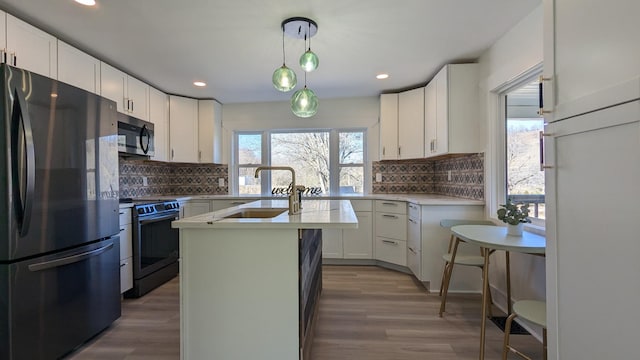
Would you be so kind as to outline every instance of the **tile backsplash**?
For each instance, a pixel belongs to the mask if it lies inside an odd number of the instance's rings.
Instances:
[[[423,159],[373,162],[372,167],[373,180],[372,190],[373,194],[396,193],[419,193],[444,195],[477,200],[484,200],[484,154],[480,153],[453,155],[436,159]],[[380,173],[382,177],[382,182],[375,182],[376,173]],[[451,172],[451,180],[449,180],[449,172]]]
[[[120,157],[119,162],[119,169],[120,177],[119,182],[121,198],[128,197],[141,197],[175,195],[191,195],[195,194],[222,195],[228,194],[228,165],[220,164],[207,164],[175,163],[145,160],[133,160]],[[219,186],[220,178],[224,179],[224,186]],[[144,176],[147,180],[147,186],[144,186]]]

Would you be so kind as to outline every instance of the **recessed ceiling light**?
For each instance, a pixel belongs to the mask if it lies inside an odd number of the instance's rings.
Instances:
[[[96,5],[96,1],[94,0],[75,0],[77,3],[88,6],[92,6]]]
[[[206,85],[206,83],[204,82],[199,81],[195,81],[193,84],[198,87],[205,87]]]
[[[387,74],[384,73],[376,75],[376,78],[379,79],[386,79],[390,76]]]

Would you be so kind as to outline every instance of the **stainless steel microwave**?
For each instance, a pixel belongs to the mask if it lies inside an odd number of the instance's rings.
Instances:
[[[118,113],[118,151],[121,153],[146,156],[154,156],[154,124],[149,122],[133,117],[124,114]]]

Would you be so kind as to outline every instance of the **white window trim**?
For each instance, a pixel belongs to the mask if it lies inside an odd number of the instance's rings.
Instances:
[[[238,155],[238,139],[239,135],[253,134],[262,134],[262,154],[261,152],[262,163],[254,166],[264,165],[271,166],[270,156],[271,134],[294,133],[323,132],[329,133],[330,143],[330,162],[329,166],[330,178],[330,193],[325,196],[339,196],[339,169],[343,167],[363,167],[363,196],[369,188],[371,179],[366,175],[369,173],[367,137],[367,128],[312,129],[275,129],[260,131],[234,131],[233,135],[232,154],[232,175],[229,182],[234,195],[239,195],[239,186],[237,182],[238,175],[238,171],[240,167]],[[332,155],[339,153],[339,134],[345,132],[363,132],[363,164],[339,164],[338,156]],[[258,196],[271,196],[271,176],[263,176],[261,179],[261,194]],[[241,194],[249,196],[249,194]]]
[[[532,81],[538,76],[542,74],[543,64],[540,63],[523,72],[513,79],[502,84],[491,91],[490,96],[491,101],[495,107],[495,111],[492,111],[492,121],[489,127],[490,135],[490,141],[492,145],[492,163],[486,161],[485,178],[494,180],[486,183],[486,201],[488,217],[499,225],[502,221],[498,219],[496,214],[500,204],[504,204],[506,197],[506,149],[505,145],[506,139],[505,119],[506,115],[506,107],[504,95],[508,92]],[[533,219],[531,224],[525,224],[525,229],[532,232],[544,235],[545,227],[545,220]]]

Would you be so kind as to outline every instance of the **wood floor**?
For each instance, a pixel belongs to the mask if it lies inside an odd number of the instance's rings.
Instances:
[[[378,360],[478,359],[480,320],[480,295],[450,294],[446,313],[443,318],[438,317],[440,298],[435,294],[428,294],[411,276],[373,266],[323,266],[323,289],[316,332],[311,355],[312,360]],[[122,317],[105,332],[67,358],[71,360],[117,360],[121,359],[134,360],[141,359],[150,360],[179,359],[179,284],[176,278],[141,299],[123,301]],[[486,360],[501,359],[503,333],[492,323],[487,324]],[[512,343],[535,359],[541,359],[541,344],[530,335],[512,335]]]

